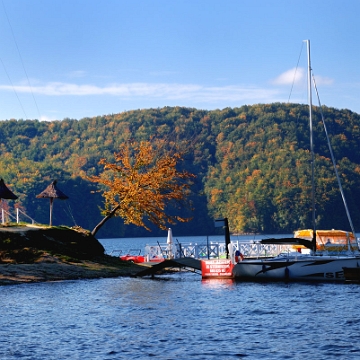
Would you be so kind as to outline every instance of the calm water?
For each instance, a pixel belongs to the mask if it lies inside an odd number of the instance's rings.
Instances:
[[[329,359],[360,359],[360,339],[359,286],[348,284],[270,284],[234,283],[230,281],[202,281],[198,274],[180,273],[159,278],[154,280],[125,278],[73,281],[7,286],[0,287],[0,359],[149,359],[234,359],[243,357],[249,359],[302,359],[306,358]],[[105,247],[134,246],[125,242],[113,244],[115,240],[103,240]]]

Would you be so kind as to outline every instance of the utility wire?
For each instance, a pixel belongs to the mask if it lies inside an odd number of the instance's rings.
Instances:
[[[38,105],[35,98],[30,81],[24,65],[24,63],[19,49],[11,24],[8,16],[6,10],[3,0],[2,0],[2,4],[4,9],[4,12],[6,16],[12,35],[14,42],[16,46],[21,63],[28,82],[31,93],[38,113],[39,119],[40,121],[41,117],[41,116]]]
[[[24,113],[25,117],[25,119],[27,119],[27,115],[20,99],[16,91],[14,86],[13,85],[9,75],[3,62],[1,58],[0,59],[0,60],[3,66],[5,72],[8,78],[10,84],[19,102],[20,106],[22,109]]]

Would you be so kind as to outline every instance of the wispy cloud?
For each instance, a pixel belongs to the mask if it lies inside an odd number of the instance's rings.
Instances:
[[[74,70],[76,71],[72,71],[67,74],[68,77],[73,78],[81,78],[86,76],[86,72],[82,70]]]
[[[326,77],[318,76],[314,75],[315,79],[317,85],[329,85],[333,84],[334,80],[330,78]]]
[[[144,97],[151,98],[160,98],[174,100],[178,99],[196,101],[209,102],[213,102],[226,100],[231,101],[254,101],[259,102],[276,100],[279,94],[278,90],[249,86],[227,86],[211,87],[193,84],[187,84],[147,83],[139,83],[113,84],[102,87],[88,84],[82,85],[72,83],[55,82],[42,85],[38,84],[32,87],[25,85],[20,85],[11,87],[6,85],[0,85],[0,90],[15,91],[19,93],[30,93],[49,96],[88,96],[103,95],[116,96],[124,98]]]
[[[39,120],[42,121],[50,121],[55,120],[58,118],[55,116],[50,116],[42,115]]]
[[[271,81],[272,84],[277,85],[287,85],[296,84],[300,83],[304,81],[306,76],[306,72],[304,68],[293,68],[291,69],[286,71],[278,76],[278,77]],[[318,85],[330,85],[333,83],[333,79],[326,77],[319,76],[315,76],[315,80]]]
[[[305,74],[305,70],[302,68],[294,68],[284,72],[271,82],[275,85],[288,85],[293,83],[297,83],[301,82],[304,78]]]
[[[149,75],[158,77],[159,76],[164,76],[175,75],[179,73],[175,71],[170,71],[164,70],[162,71],[151,71],[149,74]]]

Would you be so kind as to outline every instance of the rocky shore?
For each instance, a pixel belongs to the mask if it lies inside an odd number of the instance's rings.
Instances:
[[[62,227],[56,227],[11,226],[7,227],[1,226],[0,231],[0,285],[4,285],[37,282],[100,278],[126,276],[133,276],[143,268],[141,267],[104,254],[104,247],[90,233],[82,229],[73,229]]]

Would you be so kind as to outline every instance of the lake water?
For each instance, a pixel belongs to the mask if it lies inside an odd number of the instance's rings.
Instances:
[[[360,359],[360,339],[359,286],[354,284],[326,284],[244,283],[212,280],[202,281],[198,274],[181,272],[152,279],[122,278],[70,281],[4,286],[0,287],[0,359],[89,359],[94,360],[131,359],[302,359],[306,358],[327,359]],[[122,240],[101,240],[108,252],[117,247],[126,250],[151,242],[144,239]]]

